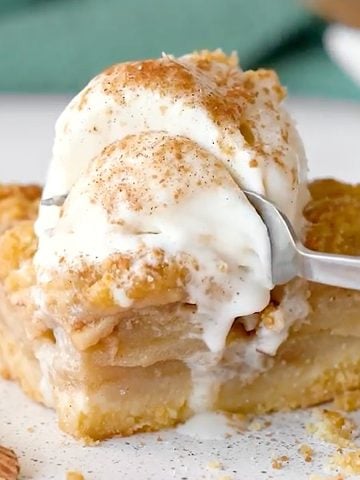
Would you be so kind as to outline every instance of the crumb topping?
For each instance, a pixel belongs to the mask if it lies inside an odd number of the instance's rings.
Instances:
[[[0,249],[1,253],[0,272],[0,278],[5,284],[6,288],[10,291],[18,290],[34,283],[34,273],[32,263],[32,259],[37,248],[37,242],[33,228],[33,223],[36,217],[41,191],[39,187],[31,186],[0,185]]]
[[[38,210],[38,206],[41,193],[40,187],[33,185],[24,186],[16,185],[0,185],[0,234],[20,221],[30,219],[34,220],[36,218]]]
[[[360,186],[345,184],[330,179],[316,180],[310,186],[310,192],[313,200],[307,205],[304,211],[304,215],[309,224],[306,239],[307,246],[312,249],[325,252],[334,253],[339,253],[349,255],[358,255],[360,252],[360,223],[355,220],[360,210]]]

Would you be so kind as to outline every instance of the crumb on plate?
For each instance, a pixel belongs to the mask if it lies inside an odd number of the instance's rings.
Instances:
[[[313,456],[314,452],[312,448],[308,445],[307,444],[303,444],[299,447],[298,451],[306,462],[310,462],[313,460]]]
[[[217,470],[222,468],[222,463],[218,460],[216,459],[212,459],[214,460],[210,460],[207,465],[207,468],[213,470]]]
[[[81,472],[75,471],[68,471],[66,475],[66,480],[85,480],[85,478],[82,474]]]
[[[246,415],[237,413],[230,413],[226,412],[226,413],[221,415],[225,415],[227,421],[227,425],[233,430],[237,432],[242,432],[246,430],[247,426],[248,419]],[[225,436],[229,438],[233,435],[230,433]]]
[[[310,423],[306,427],[307,431],[317,438],[336,445],[340,447],[349,447],[352,445],[353,433],[355,426],[353,421],[345,416],[341,413],[336,411],[325,409],[318,409],[314,411],[313,416],[315,421]]]
[[[338,449],[336,453],[331,458],[330,462],[333,467],[339,468],[346,473],[355,475],[360,474],[360,449],[356,449],[348,451],[343,451],[342,449]]]
[[[273,469],[282,469],[285,463],[288,463],[289,459],[289,457],[285,455],[281,455],[283,456],[273,458],[272,460],[272,464],[271,464]]]
[[[250,422],[248,426],[248,430],[253,431],[259,431],[271,426],[271,422],[268,420],[259,418],[255,418]]]

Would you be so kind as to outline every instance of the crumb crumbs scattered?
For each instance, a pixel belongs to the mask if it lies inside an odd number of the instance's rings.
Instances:
[[[215,459],[210,461],[209,461],[207,465],[207,468],[213,470],[217,470],[222,468],[222,464],[219,460]]]
[[[232,479],[234,478],[229,475],[223,475],[217,478],[219,479],[216,480],[234,480]]]
[[[358,449],[347,451],[343,451],[342,449],[338,449],[336,453],[332,457],[330,461],[331,466],[339,468],[346,473],[353,474],[360,474],[360,449]]]
[[[271,464],[273,469],[282,469],[284,465],[284,464],[289,462],[289,457],[285,455],[278,457],[272,459],[272,464]]]
[[[82,474],[82,473],[75,471],[68,471],[66,475],[66,480],[85,480],[85,478]]]
[[[158,436],[157,439],[158,442],[162,442],[163,440],[164,439],[160,436]]]
[[[315,421],[306,425],[306,430],[317,438],[334,444],[340,447],[349,447],[352,445],[353,433],[355,425],[353,421],[339,412],[325,409],[321,410],[315,410],[313,414]]]
[[[306,444],[302,444],[299,448],[298,451],[306,462],[312,462],[313,458],[314,451],[313,450],[310,446]]]
[[[248,426],[248,430],[253,431],[259,431],[271,426],[271,422],[268,420],[256,418],[250,422]]]
[[[225,415],[227,420],[227,425],[237,432],[242,432],[246,429],[247,423],[247,417],[243,414],[226,413]],[[230,433],[226,435],[228,438],[232,436]]]
[[[27,428],[27,430],[29,433],[33,433],[35,430],[35,428],[30,426],[30,427]]]

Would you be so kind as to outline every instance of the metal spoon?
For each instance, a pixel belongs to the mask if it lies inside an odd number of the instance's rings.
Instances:
[[[277,208],[274,204],[261,195],[251,191],[243,191],[248,199],[258,212],[267,227],[271,245],[272,278],[274,285],[283,284],[298,276],[308,280],[334,286],[360,290],[360,257],[322,253],[310,250],[299,241],[288,219]]]
[[[65,194],[63,195],[59,195],[44,199],[41,200],[41,205],[46,206],[57,206],[59,207],[63,205],[68,195],[69,194]]]

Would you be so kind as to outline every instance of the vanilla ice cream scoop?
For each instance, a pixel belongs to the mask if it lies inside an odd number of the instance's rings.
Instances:
[[[238,68],[235,57],[218,51],[197,53],[176,59],[165,55],[160,59],[126,63],[115,65],[94,78],[84,90],[72,100],[57,122],[53,156],[43,197],[68,195],[63,206],[41,206],[36,228],[40,244],[35,259],[40,288],[65,271],[83,271],[84,265],[89,269],[121,253],[138,260],[128,262],[125,280],[121,270],[112,287],[111,297],[120,310],[132,307],[134,300],[129,293],[132,279],[137,278],[149,263],[156,263],[155,251],[160,251],[167,262],[179,262],[186,271],[178,286],[184,293],[183,301],[197,306],[195,321],[201,324],[204,340],[210,351],[221,353],[228,333],[235,318],[262,310],[268,304],[271,287],[269,240],[265,226],[242,192],[243,187],[270,197],[294,222],[299,216],[303,201],[305,165],[302,147],[290,118],[280,105],[285,94],[274,72],[264,70],[243,72]],[[46,312],[50,305],[44,292],[37,296],[38,307]]]
[[[243,187],[265,195],[274,201],[292,221],[298,210],[298,193],[304,172],[304,158],[300,142],[287,113],[279,106],[285,94],[274,72],[263,70],[242,72],[238,67],[234,57],[228,57],[217,51],[196,53],[176,59],[166,55],[159,59],[125,63],[112,66],[96,77],[73,99],[58,120],[52,158],[44,193],[44,198],[66,194],[92,159],[111,143],[128,135],[148,131],[164,131],[172,135],[180,135],[190,139],[225,163],[238,183]],[[56,208],[42,208],[37,226],[38,233],[55,225],[58,212]]]

